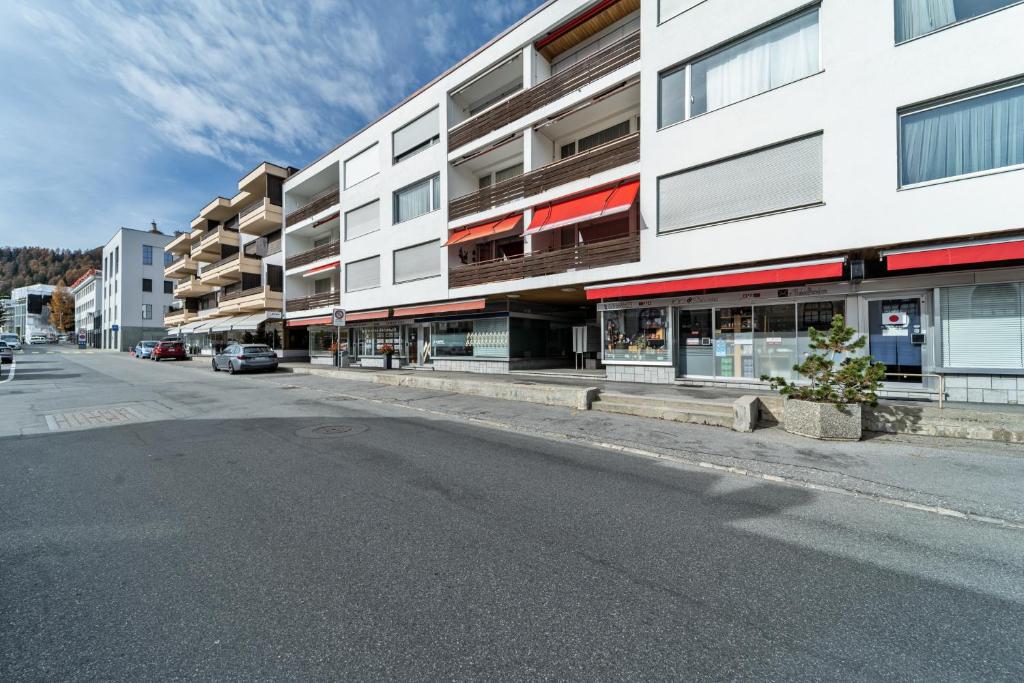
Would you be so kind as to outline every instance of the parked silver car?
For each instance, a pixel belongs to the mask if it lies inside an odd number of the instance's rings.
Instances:
[[[136,359],[151,359],[153,350],[159,342],[155,341],[148,341],[144,340],[139,342],[134,349]]]
[[[0,341],[0,364],[6,364],[13,363],[14,357],[13,350],[6,342]]]
[[[12,349],[17,351],[22,349],[22,343],[20,339],[16,334],[5,333],[0,335],[0,341],[4,342]]]
[[[276,371],[278,367],[278,358],[274,351],[265,345],[232,343],[213,357],[212,364],[213,371],[227,370],[231,374],[252,370]]]

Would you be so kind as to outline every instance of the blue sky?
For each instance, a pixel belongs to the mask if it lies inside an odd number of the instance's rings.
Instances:
[[[0,3],[0,228],[0,245],[89,248],[103,244],[118,226],[145,227],[154,219],[166,231],[186,226],[199,209],[216,195],[233,195],[239,177],[263,159],[302,167],[531,10],[543,0],[398,0],[367,3],[344,0],[138,0],[6,0]]]

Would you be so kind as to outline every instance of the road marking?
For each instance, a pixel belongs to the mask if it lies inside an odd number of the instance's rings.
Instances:
[[[14,379],[15,375],[16,367],[16,358],[12,358],[12,362],[10,365],[10,370],[7,379],[0,380],[0,384],[8,382]]]
[[[50,431],[70,431],[104,427],[129,423],[144,421],[145,417],[133,408],[125,406],[110,406],[92,409],[64,412],[44,415]]]

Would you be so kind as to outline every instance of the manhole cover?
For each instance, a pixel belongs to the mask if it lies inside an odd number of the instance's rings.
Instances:
[[[364,431],[366,427],[342,424],[330,424],[307,427],[300,429],[295,432],[296,436],[303,438],[330,438],[346,436]]]

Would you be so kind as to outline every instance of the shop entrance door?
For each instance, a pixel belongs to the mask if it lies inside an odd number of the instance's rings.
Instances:
[[[888,382],[902,382],[920,384],[923,379],[917,376],[922,372],[922,348],[918,337],[922,332],[922,321],[921,317],[922,301],[920,297],[868,301],[869,323],[869,352],[874,359],[885,364],[888,375],[884,380]],[[900,377],[898,373],[907,373],[911,376]]]
[[[681,377],[692,376],[712,377],[715,373],[715,366],[711,309],[679,310],[679,341],[677,375]]]
[[[407,329],[407,351],[409,355],[410,362],[420,365],[426,365],[431,363],[430,350],[430,329],[429,325],[410,325]]]
[[[753,329],[752,307],[731,307],[716,309],[716,324],[717,332],[714,342],[717,375],[726,378],[754,378]]]
[[[428,365],[432,363],[430,336],[430,326],[429,324],[420,326],[419,337],[419,344],[418,349],[419,363],[422,365]]]

